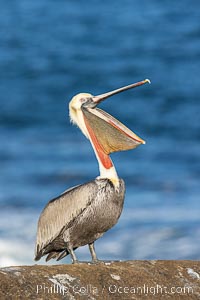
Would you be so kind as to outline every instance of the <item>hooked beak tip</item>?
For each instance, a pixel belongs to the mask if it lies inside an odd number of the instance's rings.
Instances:
[[[151,81],[149,79],[145,79],[144,82],[144,83],[148,83],[151,84]]]

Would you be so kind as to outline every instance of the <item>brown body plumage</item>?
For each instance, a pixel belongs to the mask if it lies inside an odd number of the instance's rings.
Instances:
[[[108,179],[96,179],[96,180],[80,186],[70,189],[57,198],[50,201],[44,209],[39,220],[36,247],[36,260],[38,260],[44,255],[48,254],[46,260],[53,258],[60,259],[69,254],[70,249],[75,249],[83,245],[91,244],[117,223],[118,218],[120,217],[123,206],[125,189],[123,180],[120,180],[119,190],[115,190],[113,183]]]

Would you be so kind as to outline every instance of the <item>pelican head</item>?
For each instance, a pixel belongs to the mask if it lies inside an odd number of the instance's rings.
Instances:
[[[104,111],[96,107],[99,103],[107,98],[116,94],[135,87],[142,85],[146,83],[150,83],[150,80],[146,79],[145,80],[120,88],[113,91],[109,92],[96,96],[94,96],[88,93],[80,93],[73,97],[69,104],[69,110],[71,121],[77,125],[81,129],[85,136],[91,140],[95,144],[102,149],[105,154],[109,154],[113,152],[132,149],[135,148],[141,144],[145,144],[145,141],[138,136],[124,125],[116,119]]]

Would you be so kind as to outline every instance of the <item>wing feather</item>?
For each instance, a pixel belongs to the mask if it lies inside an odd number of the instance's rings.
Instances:
[[[41,214],[38,222],[38,226],[35,252],[36,256],[52,241],[58,236],[62,229],[71,223],[92,201],[97,193],[97,185],[94,180],[85,184],[81,185],[71,188],[62,194],[58,197],[52,200],[48,203],[44,209]]]

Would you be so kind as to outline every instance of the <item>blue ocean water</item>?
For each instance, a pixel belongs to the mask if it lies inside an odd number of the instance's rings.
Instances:
[[[200,259],[200,100],[200,38],[200,3],[196,0],[192,4],[187,0],[175,3],[168,1],[133,1],[129,0],[112,2],[98,1],[65,1],[37,0],[32,2],[23,0],[17,2],[2,0],[0,24],[0,92],[1,98],[0,121],[0,265],[33,264],[35,235],[38,217],[45,204],[71,186],[86,182],[98,176],[98,168],[96,160],[89,143],[78,129],[70,124],[68,116],[68,104],[72,96],[80,92],[88,92],[96,95],[147,78],[151,79],[152,84],[115,96],[101,104],[101,108],[110,113],[148,142],[140,147],[135,150],[113,154],[112,157],[118,173],[126,181],[126,198],[123,213],[117,225],[96,242],[98,256],[102,259]],[[80,259],[90,259],[87,246],[77,250]],[[70,262],[69,257],[62,262]]]

